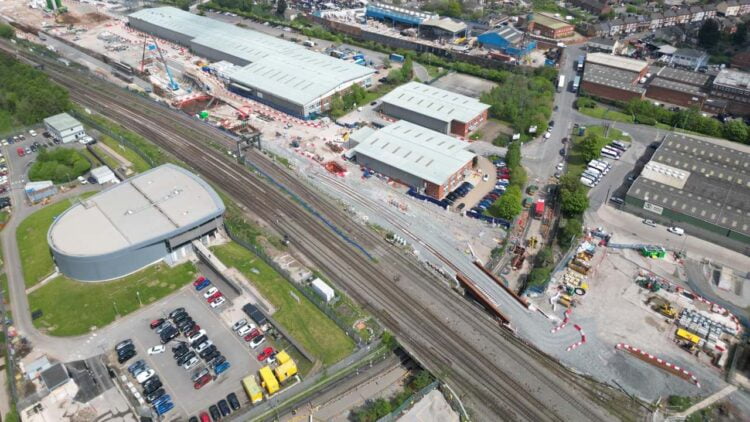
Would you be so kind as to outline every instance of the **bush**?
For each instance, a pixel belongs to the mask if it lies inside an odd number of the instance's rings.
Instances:
[[[488,211],[490,215],[508,220],[513,220],[516,216],[520,214],[523,209],[521,201],[522,201],[522,194],[521,189],[517,186],[510,186],[506,191],[495,203],[491,205]]]
[[[8,39],[12,39],[15,35],[15,31],[13,27],[9,25],[0,23],[0,37]]]
[[[49,81],[48,77],[43,73],[6,55],[0,55],[0,110],[4,111],[4,119],[10,118],[16,124],[29,125],[41,122],[45,117],[63,112],[70,108],[70,104],[67,91],[61,87]]]
[[[562,220],[561,228],[558,233],[558,242],[561,247],[566,248],[570,247],[573,243],[582,233],[582,221],[579,216],[572,218],[568,218]]]
[[[580,97],[575,101],[575,105],[577,109],[586,108],[592,108],[596,107],[596,102],[592,99],[585,97]]]
[[[61,183],[70,182],[89,171],[91,167],[91,163],[87,160],[85,156],[75,149],[67,148],[60,148],[50,151],[42,148],[36,160],[29,171],[29,179],[33,181],[51,180],[55,183]]]
[[[550,277],[551,273],[551,269],[548,267],[540,267],[532,269],[527,279],[527,284],[529,287],[536,286],[542,286],[546,284]]]

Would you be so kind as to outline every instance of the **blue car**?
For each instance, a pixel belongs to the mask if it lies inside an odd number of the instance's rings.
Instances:
[[[218,375],[226,371],[230,368],[230,364],[227,360],[214,368],[215,375],[219,376]]]
[[[167,402],[171,402],[171,398],[169,394],[164,394],[152,402],[152,405],[157,407],[162,405]]]
[[[154,408],[158,415],[162,415],[168,412],[174,408],[174,404],[170,401],[162,404],[163,405],[155,406]]]
[[[208,279],[206,279],[196,286],[196,290],[199,291],[211,285],[211,281]]]

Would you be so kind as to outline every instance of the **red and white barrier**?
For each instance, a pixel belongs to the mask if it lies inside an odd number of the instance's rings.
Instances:
[[[581,346],[586,343],[586,338],[585,333],[580,325],[576,324],[574,324],[574,328],[579,332],[581,336],[581,340],[577,341],[579,342],[574,343],[567,348],[566,351],[571,351]]]
[[[572,312],[572,310],[571,309],[567,309],[564,313],[564,318],[561,324],[555,327],[551,330],[552,335],[553,334],[566,327],[570,320],[570,316]]]
[[[692,373],[687,370],[642,350],[623,343],[619,343],[614,347],[619,350],[625,350],[643,359],[644,360],[661,367],[676,375],[693,383],[700,389],[700,384],[697,378]]]

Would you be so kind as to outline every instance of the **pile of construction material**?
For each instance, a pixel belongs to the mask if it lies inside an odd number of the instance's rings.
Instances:
[[[735,336],[739,333],[734,324],[728,324],[721,320],[726,318],[718,314],[698,311],[690,309],[685,309],[681,312],[677,322],[679,326],[701,337],[713,342],[717,341],[722,334],[726,333],[731,336]]]

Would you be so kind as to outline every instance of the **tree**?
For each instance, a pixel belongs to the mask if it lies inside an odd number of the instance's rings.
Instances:
[[[561,194],[561,209],[564,214],[570,216],[581,215],[588,208],[589,204],[587,193],[585,188],[579,183],[577,187],[572,190],[566,189],[562,189]]]
[[[286,0],[278,0],[277,4],[277,8],[276,12],[278,16],[283,16],[287,8],[287,4]]]
[[[522,211],[521,196],[522,198],[521,190],[516,186],[510,186],[497,202],[491,205],[488,211],[491,215],[508,220],[514,219]]]
[[[527,279],[527,284],[529,287],[534,286],[543,286],[549,279],[551,273],[551,269],[547,267],[541,268],[533,268],[529,275]]]
[[[563,219],[563,224],[558,234],[558,242],[564,249],[572,245],[572,241],[577,238],[582,234],[582,222],[579,216],[574,218]]]
[[[521,159],[521,144],[518,140],[509,144],[506,151],[505,160],[506,164],[511,171],[512,172],[514,168],[520,167]]]
[[[554,256],[553,251],[551,247],[545,247],[539,251],[536,256],[534,265],[537,267],[546,267],[551,265],[554,261]]]
[[[391,63],[388,57],[384,57],[382,61],[382,64],[385,69],[390,69],[391,65]]]
[[[738,142],[744,143],[748,143],[748,128],[746,124],[740,119],[734,119],[725,123],[723,129],[724,136],[728,139]]]
[[[737,25],[736,32],[732,36],[732,43],[736,45],[740,45],[744,44],[747,38],[748,27],[746,23],[741,23]]]
[[[711,49],[717,45],[721,37],[721,32],[720,32],[718,23],[713,19],[707,19],[702,25],[699,31],[698,37],[699,43],[701,46],[707,49]]]
[[[605,141],[604,139],[594,133],[589,133],[585,138],[578,143],[577,147],[581,153],[582,156],[585,161],[589,161],[597,158],[600,154],[601,146]]]
[[[14,37],[15,33],[14,29],[12,26],[5,24],[0,24],[0,37],[8,39],[12,39]]]

